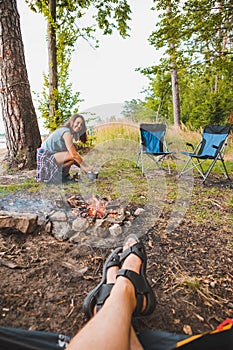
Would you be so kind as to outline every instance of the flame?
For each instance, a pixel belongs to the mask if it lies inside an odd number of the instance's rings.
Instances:
[[[110,213],[109,212],[108,217],[113,218],[114,218],[118,217],[118,213]]]
[[[72,211],[75,216],[80,216],[84,218],[90,217],[91,218],[98,219],[102,219],[108,216],[111,218],[115,218],[119,216],[119,214],[115,212],[109,212],[108,207],[109,202],[111,202],[111,198],[109,197],[100,198],[96,195],[93,194],[91,198],[90,197],[87,201],[81,200],[81,199],[74,196],[71,197],[67,200],[71,207],[72,207]]]
[[[91,199],[90,198],[87,204],[88,214],[91,217],[95,217],[101,219],[99,218],[104,218],[106,214],[106,208],[107,202],[102,199],[98,199],[97,197],[93,195]]]

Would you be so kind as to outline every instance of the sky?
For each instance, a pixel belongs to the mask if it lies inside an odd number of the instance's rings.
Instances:
[[[148,38],[151,33],[155,28],[157,17],[155,11],[150,10],[153,5],[153,0],[130,0],[132,15],[132,19],[129,23],[130,31],[130,37],[124,39],[116,32],[110,36],[105,36],[98,32],[97,36],[99,40],[99,48],[94,49],[83,39],[78,39],[75,52],[72,59],[70,77],[74,91],[80,91],[80,96],[84,101],[80,103],[80,113],[88,111],[104,114],[114,115],[119,114],[122,109],[124,102],[134,99],[143,99],[144,95],[143,90],[148,86],[149,80],[140,73],[134,70],[139,67],[146,67],[158,64],[161,54],[153,47],[149,45]],[[40,93],[43,86],[43,73],[48,73],[48,66],[46,34],[46,23],[42,15],[33,13],[28,7],[24,0],[17,0],[18,10],[20,15],[21,29],[25,53],[26,63],[31,90]],[[39,125],[42,133],[44,132],[43,123],[39,118]],[[3,128],[2,121],[0,115],[0,133]],[[40,116],[38,110],[36,115]],[[37,110],[36,102],[34,101],[35,106]]]

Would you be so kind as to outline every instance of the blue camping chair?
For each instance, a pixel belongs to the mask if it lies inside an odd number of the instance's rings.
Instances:
[[[190,156],[179,175],[180,176],[194,168],[196,168],[203,178],[203,184],[211,172],[215,164],[217,165],[220,170],[225,176],[229,180],[230,180],[224,161],[224,154],[227,143],[227,138],[230,132],[230,126],[210,125],[204,126],[201,142],[194,148],[193,144],[187,143],[187,146],[191,147],[193,151],[192,153],[186,152],[181,153]],[[208,160],[210,161],[204,171],[202,164]],[[219,165],[218,161],[221,161],[222,166]]]
[[[140,163],[142,170],[142,175],[145,176],[145,171],[151,167],[154,163],[159,169],[163,169],[163,163],[167,157],[167,165],[169,174],[171,173],[170,168],[169,161],[167,156],[171,155],[171,152],[169,152],[165,141],[166,125],[164,124],[153,124],[145,123],[140,125],[140,147],[136,166],[138,167]],[[145,167],[145,161],[147,157],[151,159],[152,163],[149,166]]]

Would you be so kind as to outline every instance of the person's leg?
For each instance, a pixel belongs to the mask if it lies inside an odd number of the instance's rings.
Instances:
[[[137,336],[133,327],[134,326],[131,326],[130,333],[130,344],[129,349],[132,350],[143,350],[143,348]],[[119,270],[119,267],[117,266],[113,266],[107,269],[107,283],[111,284],[115,284],[117,279],[116,277]],[[134,241],[128,240],[125,245],[123,249],[127,249],[130,245],[135,243]],[[94,312],[96,315],[96,310]],[[144,309],[144,306],[143,307]]]
[[[130,344],[129,349],[132,350],[143,350],[143,348],[137,336],[133,327],[131,325],[130,334]],[[115,284],[116,282],[116,277],[119,270],[119,268],[118,266],[114,266],[107,269],[107,283],[111,284]],[[128,248],[130,246],[129,243],[133,244],[135,243],[131,241],[127,241],[125,246],[124,249]],[[94,312],[96,315],[96,310]]]
[[[63,167],[74,165],[81,168],[81,170],[85,173],[91,171],[89,172],[93,172],[94,171],[92,167],[87,164],[77,153],[77,155],[75,159],[71,156],[69,152],[68,151],[66,152],[58,152],[54,154],[54,157],[58,165],[60,165]]]
[[[72,340],[67,350],[80,350],[84,349],[109,350],[126,350],[130,349],[141,350],[142,348],[131,325],[132,314],[136,306],[136,299],[134,286],[128,279],[122,276],[119,276],[114,287],[113,288],[109,297],[101,309],[77,334]],[[141,260],[138,256],[131,254],[124,261],[122,268],[131,270],[137,273],[140,273]],[[131,240],[127,245],[131,245],[135,244],[135,241]]]
[[[57,163],[61,165],[62,163],[62,167],[65,167],[74,164],[74,160],[73,159],[69,153],[70,152],[58,152],[54,154],[54,156],[56,160]]]
[[[70,171],[70,167],[75,163],[73,159],[70,155],[69,152],[59,152],[54,154],[55,159],[59,166],[61,166],[62,170],[62,177],[64,180],[67,179],[71,179],[69,172]],[[79,166],[78,164],[75,165]]]
[[[128,349],[133,350],[143,350],[143,348],[137,336],[133,327],[131,325],[130,338],[130,348]]]
[[[71,165],[69,165],[65,164],[62,168],[62,178],[66,178],[69,177],[70,174],[69,173]]]

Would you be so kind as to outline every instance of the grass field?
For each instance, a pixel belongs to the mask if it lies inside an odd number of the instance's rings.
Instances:
[[[140,168],[135,167],[138,153],[139,135],[137,126],[130,124],[115,123],[98,126],[89,145],[81,150],[84,156],[93,160],[93,164],[99,164],[99,178],[93,183],[80,182],[61,185],[47,185],[34,182],[35,172],[20,171],[14,174],[3,173],[0,178],[0,192],[6,204],[19,200],[29,199],[26,203],[30,207],[30,199],[35,204],[36,199],[47,196],[55,203],[57,198],[79,194],[82,185],[82,191],[92,191],[102,197],[109,196],[113,199],[118,199],[132,211],[141,207],[149,209],[148,221],[143,221],[144,241],[148,256],[147,275],[151,283],[157,299],[156,310],[150,318],[139,322],[138,327],[182,333],[188,328],[189,335],[214,329],[225,319],[232,316],[232,267],[233,237],[232,233],[233,211],[232,181],[226,181],[216,168],[204,186],[198,173],[185,180],[178,178],[180,151],[184,150],[186,141],[196,144],[200,141],[201,133],[168,129],[166,141],[171,142],[171,150],[175,152],[176,158],[171,159],[171,175],[158,169],[149,176],[143,177]],[[1,325],[51,331],[55,331],[70,335],[80,329],[86,321],[82,311],[82,304],[87,293],[100,281],[103,261],[109,253],[110,247],[101,249],[85,246],[85,252],[81,250],[82,245],[67,241],[63,242],[57,241],[52,234],[42,231],[28,235],[22,235],[13,233],[0,235],[0,244],[4,253],[3,258],[14,263],[21,268],[12,269],[4,267],[0,269],[1,285],[4,294],[1,307],[10,310],[0,322]],[[231,177],[233,179],[233,144],[230,136],[226,152],[226,164]],[[78,273],[81,266],[86,272]],[[132,228],[138,233],[138,226]],[[72,313],[69,311],[72,303]]]

